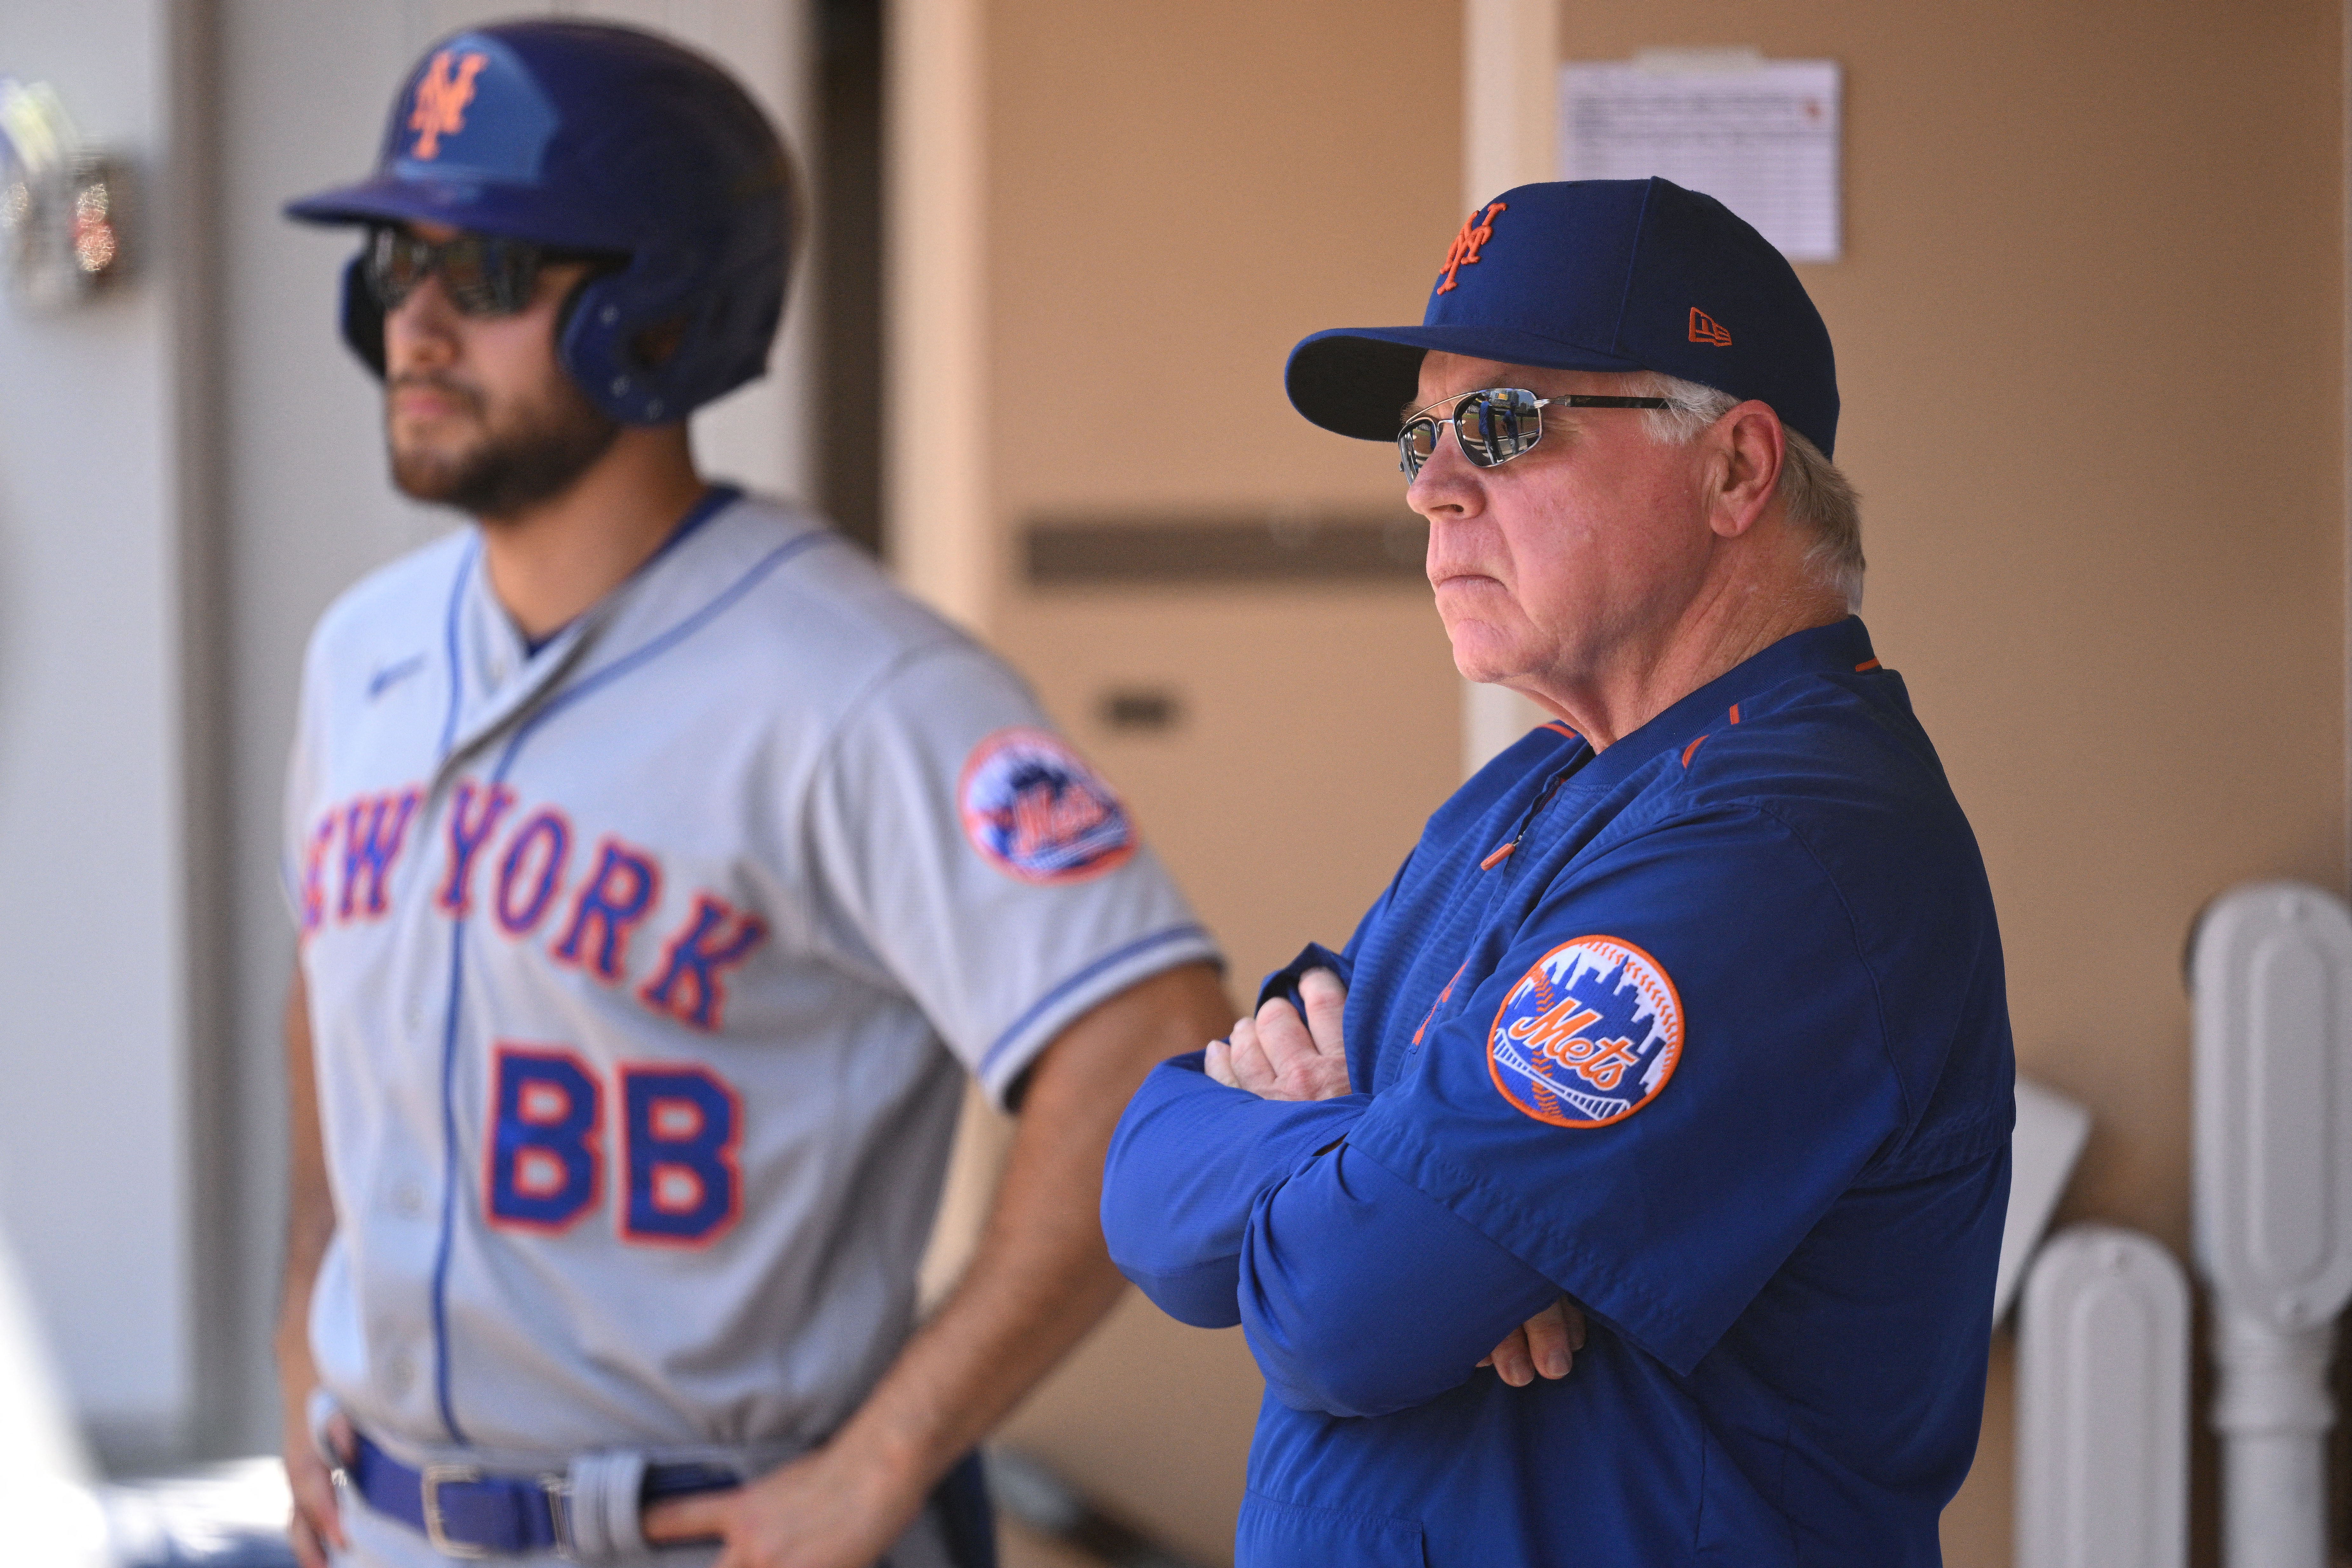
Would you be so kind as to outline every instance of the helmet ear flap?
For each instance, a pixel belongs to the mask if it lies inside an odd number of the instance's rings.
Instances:
[[[385,377],[384,313],[364,275],[364,251],[346,264],[341,281],[341,327],[344,342],[380,381]]]
[[[703,400],[684,375],[695,363],[696,298],[650,285],[638,275],[642,263],[591,278],[571,299],[569,315],[557,335],[559,363],[587,397],[609,416],[626,425],[655,425],[681,419]],[[684,320],[686,335],[674,351],[647,362],[640,340],[660,336],[677,320]]]
[[[618,281],[625,272],[593,273],[568,295],[556,333],[558,363],[593,404],[609,416],[625,424],[646,422],[635,416],[635,400],[629,397],[630,382],[619,362],[618,347],[626,319]]]

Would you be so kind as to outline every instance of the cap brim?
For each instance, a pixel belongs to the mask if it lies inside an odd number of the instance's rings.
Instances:
[[[477,232],[530,238],[545,244],[590,249],[618,248],[600,224],[583,224],[579,214],[527,188],[468,180],[417,180],[380,174],[364,181],[328,190],[285,205],[287,217],[322,226],[416,222],[439,224]]]
[[[1329,330],[1305,338],[1295,347],[1286,368],[1286,389],[1295,408],[1312,423],[1339,434],[1368,440],[1392,440],[1418,395],[1420,366],[1427,352],[1441,351],[1474,358],[1549,368],[1601,372],[1632,372],[1646,368],[1630,360],[1513,328],[1463,325]]]
[[[468,206],[479,187],[454,184],[421,187],[419,184],[379,176],[331,189],[287,204],[283,210],[288,217],[319,225],[346,225],[391,221],[446,221],[448,216]]]

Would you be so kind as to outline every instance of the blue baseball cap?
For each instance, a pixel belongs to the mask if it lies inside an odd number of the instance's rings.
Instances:
[[[1759,232],[1716,199],[1658,179],[1555,182],[1516,186],[1474,212],[1450,247],[1420,327],[1325,330],[1300,341],[1287,362],[1285,385],[1295,408],[1316,425],[1355,438],[1392,440],[1417,390],[1421,361],[1432,349],[1517,364],[1594,372],[1656,372],[1770,405],[1783,423],[1831,454],[1839,408],[1832,343],[1824,323],[1788,261]]]

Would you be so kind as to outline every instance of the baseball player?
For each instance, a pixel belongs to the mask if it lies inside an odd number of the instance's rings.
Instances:
[[[1754,230],[1710,198],[1658,180],[1528,184],[1482,206],[1453,243],[1421,326],[1318,332],[1297,347],[1286,375],[1294,405],[1328,429],[1397,442],[1411,504],[1431,522],[1427,570],[1461,670],[1526,692],[1555,713],[1446,801],[1342,952],[1309,948],[1224,1041],[1153,1072],[1116,1134],[1103,1206],[1114,1258],[1166,1310],[1193,1324],[1243,1326],[1268,1383],[1238,1536],[1242,1564],[1928,1564],[1978,1433],[2009,1170],[2012,1063],[1995,912],[1974,840],[1904,690],[1853,615],[1862,564],[1853,493],[1830,463],[1839,406],[1829,334],[1791,268]]]
[[[1096,1226],[1100,1163],[1118,1109],[1151,1062],[1204,1037],[1224,1014],[1211,947],[1109,786],[1058,737],[1007,668],[905,596],[817,519],[700,478],[682,419],[760,373],[782,309],[792,209],[785,150],[723,70],[650,35],[612,26],[532,21],[460,33],[429,50],[400,91],[372,175],[293,205],[293,216],[365,229],[344,281],[344,337],[386,384],[386,445],[399,487],[477,520],[351,588],[322,618],[309,649],[286,804],[285,872],[301,942],[288,1020],[297,1177],[279,1352],[299,1555],[404,1568],[486,1556],[505,1563],[943,1566],[993,1560],[971,1445],[1108,1308],[1119,1287]],[[914,1289],[966,1072],[1022,1121],[979,1257],[945,1306],[919,1329]],[[874,424],[922,439],[919,387]]]

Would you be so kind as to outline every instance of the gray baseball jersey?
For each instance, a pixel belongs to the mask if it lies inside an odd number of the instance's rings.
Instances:
[[[299,921],[337,1232],[316,1289],[310,1334],[324,1385],[366,1432],[412,1462],[466,1454],[529,1467],[594,1448],[814,1444],[855,1409],[911,1331],[916,1266],[935,1214],[964,1070],[1000,1098],[1054,1035],[1090,1007],[1153,973],[1215,952],[1108,785],[1059,738],[1007,668],[892,587],[872,564],[814,519],[715,490],[663,552],[593,610],[533,650],[489,593],[476,533],[459,532],[371,575],[328,611],[310,644],[287,805],[286,878]]]

